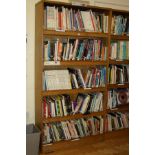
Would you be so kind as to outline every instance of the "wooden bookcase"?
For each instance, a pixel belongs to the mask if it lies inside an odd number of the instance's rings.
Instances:
[[[61,121],[80,118],[87,117],[102,115],[105,119],[105,117],[108,112],[117,111],[128,111],[129,109],[128,105],[121,106],[113,110],[106,109],[108,97],[108,90],[118,88],[129,88],[129,84],[120,85],[114,84],[106,84],[105,87],[88,89],[84,89],[80,88],[80,89],[66,90],[62,90],[42,91],[42,72],[47,69],[48,70],[53,68],[55,66],[44,66],[43,57],[43,44],[44,38],[49,38],[57,36],[62,37],[67,37],[71,36],[77,38],[101,38],[107,41],[108,45],[108,54],[110,51],[110,46],[111,40],[129,40],[129,36],[123,35],[120,36],[116,35],[111,35],[111,22],[113,14],[122,14],[128,16],[130,12],[121,10],[114,10],[110,8],[106,8],[94,6],[76,6],[69,3],[58,2],[52,1],[41,1],[36,4],[35,9],[35,122],[37,126],[41,129],[41,132],[43,132],[43,123],[46,123],[56,121]],[[64,6],[70,8],[80,9],[85,10],[91,9],[94,11],[100,11],[98,12],[106,11],[109,16],[109,22],[108,20],[109,25],[107,34],[100,32],[74,32],[72,31],[60,32],[52,30],[48,30],[44,28],[44,5],[59,6]],[[49,118],[46,119],[42,117],[42,98],[43,96],[63,94],[68,94],[72,95],[80,93],[89,93],[91,92],[104,92],[104,101],[103,105],[104,109],[102,112],[94,112],[87,115],[77,114],[69,116]],[[66,149],[80,144],[91,143],[99,141],[102,141],[107,138],[112,138],[116,136],[124,136],[124,135],[128,136],[130,130],[126,129],[116,131],[108,132],[99,135],[91,136],[84,137],[77,141],[63,141],[57,142],[53,144],[48,144],[46,145],[40,144],[41,152],[50,152],[62,149]],[[107,53],[107,61],[61,61],[59,66],[56,67],[60,68],[64,68],[68,66],[78,66],[82,67],[95,66],[101,65],[106,66],[106,78],[108,82],[108,68],[110,64],[116,65],[125,64],[129,64],[129,60],[121,61],[110,60]]]

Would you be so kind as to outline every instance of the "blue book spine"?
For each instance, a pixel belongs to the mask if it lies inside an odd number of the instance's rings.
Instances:
[[[77,60],[80,60],[82,56],[81,57],[83,48],[83,43],[81,43],[80,46],[77,57]]]
[[[91,42],[89,42],[88,51],[88,55],[87,53],[86,59],[89,60],[91,59],[92,50],[92,46]]]
[[[105,67],[103,68],[104,72],[104,84],[106,84],[106,68]]]

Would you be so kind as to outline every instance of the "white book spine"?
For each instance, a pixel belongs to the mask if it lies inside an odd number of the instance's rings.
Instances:
[[[48,45],[46,45],[48,44],[44,45],[44,61],[48,61]]]
[[[84,89],[85,87],[86,89],[86,86],[83,78],[82,73],[80,69],[77,69],[78,73],[79,76],[82,81]]]
[[[77,39],[76,39],[74,48],[73,53],[72,60],[75,60],[76,54],[78,47],[77,49],[79,40]]]
[[[65,127],[64,128],[64,124],[65,123],[61,122],[61,127],[62,125],[63,132],[65,136],[66,141],[68,138]]]
[[[73,46],[74,45],[70,44],[69,56],[68,60],[71,60],[73,48]]]
[[[66,14],[64,6],[63,8],[63,22],[64,30],[66,30]]]
[[[107,119],[108,117],[108,131],[112,131],[112,127],[111,120],[112,118],[111,117],[113,116],[109,115],[108,115]]]
[[[77,80],[75,74],[72,74],[73,79],[75,83],[76,88],[78,89],[79,88]]]
[[[103,132],[103,126],[104,122],[103,118],[100,118],[100,134],[104,133]]]
[[[82,106],[80,111],[83,115],[86,111],[90,100],[90,97],[91,96],[87,95],[82,104]]]
[[[68,60],[68,56],[70,44],[69,45],[69,40],[68,38],[66,51],[65,58],[65,60]]]

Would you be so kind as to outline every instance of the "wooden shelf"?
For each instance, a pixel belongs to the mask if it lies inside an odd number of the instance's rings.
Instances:
[[[123,88],[129,88],[129,84],[108,84],[107,88],[108,86],[108,89]]]
[[[60,121],[64,121],[74,119],[85,118],[95,116],[101,116],[102,114],[102,117],[105,113],[105,111],[101,111],[103,112],[93,112],[89,114],[78,114],[65,116],[61,117],[60,115],[60,117],[56,117],[48,118],[43,119],[43,123],[56,122]]]
[[[82,32],[78,31],[80,32],[74,31],[63,31],[49,30],[44,29],[43,33],[45,36],[45,37],[49,35],[54,36],[62,36],[66,37],[67,36],[72,37],[76,37],[80,38],[78,37],[87,38],[108,38],[108,34],[105,34],[101,32]]]
[[[129,60],[113,60],[109,59],[109,64],[116,65],[127,64],[128,65],[129,64]]]
[[[111,40],[129,40],[129,36],[123,35],[125,36],[121,35],[111,35]]]
[[[126,105],[121,105],[113,109],[107,109],[107,113],[112,112],[125,112],[129,111],[129,104],[124,104]]]
[[[77,89],[72,89],[60,90],[56,90],[44,91],[42,92],[42,96],[58,95],[63,94],[71,94],[86,93],[97,92],[101,92],[105,91],[105,87],[100,87],[98,88],[92,88],[88,89],[90,88],[85,89],[81,88]]]
[[[49,62],[49,65],[44,65],[44,69],[49,69],[54,66],[62,66],[60,67],[64,66],[67,67],[65,66],[70,66],[68,67],[73,66],[91,66],[104,65],[104,66],[108,63],[105,61],[89,61],[87,60],[83,61],[85,60],[82,60],[78,61],[61,61],[57,63],[53,63],[51,66]]]
[[[96,134],[98,135],[94,135],[82,137],[77,140],[66,140],[52,143],[48,144],[43,144],[41,148],[42,152],[46,152],[46,153],[50,152],[54,152],[59,150],[70,149],[70,147],[74,147],[73,148],[77,146],[79,147],[80,145],[81,147],[86,145],[87,143],[87,145],[92,144],[96,142],[100,142],[104,140],[104,134]]]

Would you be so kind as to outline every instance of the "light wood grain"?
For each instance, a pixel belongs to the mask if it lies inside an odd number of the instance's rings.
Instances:
[[[88,137],[81,140],[81,142],[77,141],[71,142],[63,142],[62,144],[55,146],[54,145],[48,148],[52,148],[53,147],[52,153],[47,153],[49,154],[44,153],[40,153],[40,155],[75,155],[73,154],[80,155],[120,155],[128,155],[129,153],[129,140],[128,129],[124,130],[111,132],[106,134],[106,136],[100,135]],[[62,149],[62,145],[64,146],[65,144],[65,148]],[[120,136],[123,135],[125,136]]]

